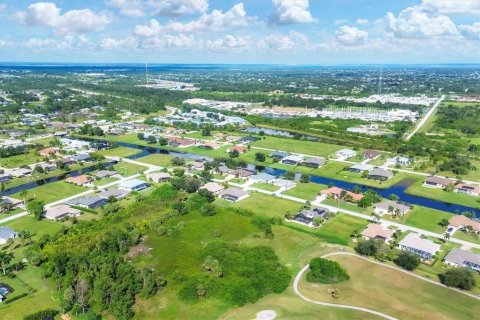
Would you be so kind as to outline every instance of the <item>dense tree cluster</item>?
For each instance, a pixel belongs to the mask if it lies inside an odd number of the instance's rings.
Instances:
[[[307,281],[317,283],[324,283],[329,284],[338,283],[349,279],[350,277],[347,272],[338,262],[325,259],[321,258],[315,258],[310,261],[309,268],[310,270],[307,274]]]
[[[22,145],[20,146],[9,146],[0,148],[0,158],[4,158],[17,155],[28,153],[32,146],[28,145]]]
[[[450,268],[444,273],[439,275],[441,282],[447,286],[451,287],[455,287],[464,290],[470,290],[476,286],[476,280],[474,275],[472,271],[468,269],[464,268]]]

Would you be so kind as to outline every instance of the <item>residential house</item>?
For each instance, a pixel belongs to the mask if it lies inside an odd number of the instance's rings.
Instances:
[[[10,175],[16,178],[26,177],[27,176],[31,175],[32,171],[31,169],[25,168],[17,168],[19,169],[14,169],[9,172]]]
[[[116,171],[110,170],[100,170],[94,174],[97,179],[101,179],[111,177],[118,174]]]
[[[293,219],[293,220],[306,225],[312,225],[314,219],[317,218],[321,218],[325,219],[330,212],[329,210],[321,208],[315,208],[311,209],[305,209],[299,212]]]
[[[318,168],[322,167],[325,163],[325,159],[317,157],[312,157],[306,159],[300,163],[299,163],[300,165],[312,168]]]
[[[0,183],[5,182],[6,182],[12,179],[12,176],[10,174],[4,173],[5,174],[0,174]]]
[[[90,161],[91,159],[90,155],[85,153],[81,153],[83,154],[77,154],[70,157],[73,161],[77,162],[81,162]]]
[[[227,153],[232,153],[230,152],[238,151],[240,153],[246,153],[248,150],[248,148],[244,146],[240,145],[236,145],[232,147],[228,149],[227,148]]]
[[[238,140],[240,143],[244,143],[249,144],[255,142],[259,140],[259,138],[251,136],[247,136],[243,137]]]
[[[401,250],[404,251],[412,252],[418,255],[421,259],[426,260],[431,260],[436,254],[440,250],[441,246],[428,239],[421,238],[419,234],[415,233],[409,233],[400,241],[398,245]]]
[[[213,193],[216,194],[220,193],[221,191],[225,189],[223,185],[213,182],[208,182],[199,189],[204,189]]]
[[[234,176],[238,176],[240,178],[247,178],[251,176],[256,174],[256,171],[251,169],[245,168],[237,168],[237,169],[232,172],[232,173]]]
[[[18,199],[5,196],[2,197],[0,197],[0,203],[4,203],[8,205],[9,205],[10,209],[15,209],[21,206],[22,206],[23,203],[24,202]]]
[[[288,190],[295,187],[296,185],[297,184],[293,181],[284,179],[278,179],[274,181],[273,180],[273,185],[280,187],[283,191]]]
[[[242,200],[248,197],[249,195],[247,192],[241,189],[237,188],[228,188],[228,189],[221,191],[220,196],[222,199],[233,202],[237,202]]]
[[[448,178],[441,177],[435,176],[430,176],[426,178],[423,184],[423,186],[427,187],[436,188],[445,188],[449,186],[454,183],[454,181]]]
[[[392,165],[408,166],[412,164],[413,160],[410,158],[398,156],[397,157],[389,158],[386,161],[387,164]]]
[[[170,180],[171,176],[169,173],[165,172],[157,172],[155,173],[151,173],[146,175],[146,178],[149,180],[153,181],[154,183],[158,183],[165,182]]]
[[[445,263],[450,266],[467,268],[480,273],[480,254],[472,252],[468,250],[463,250],[458,248],[454,248],[448,253],[444,259]]]
[[[349,171],[357,173],[361,173],[367,171],[367,172],[373,170],[374,166],[366,164],[359,163],[352,166],[348,169]]]
[[[449,221],[449,226],[459,229],[464,229],[468,228],[473,230],[475,232],[480,233],[480,222],[475,221],[465,216],[461,215],[454,215]]]
[[[379,151],[375,150],[365,150],[363,153],[363,158],[366,159],[371,159],[369,160],[375,159],[381,156],[381,153]]]
[[[304,157],[296,155],[289,155],[281,160],[281,163],[291,165],[296,165],[304,161]]]
[[[119,189],[108,189],[110,190],[105,190],[97,194],[98,197],[108,200],[112,197],[118,200],[122,199],[128,196],[129,192],[130,191]]]
[[[51,220],[59,220],[63,219],[67,217],[76,217],[80,215],[81,211],[64,204],[63,204],[53,207],[47,208],[45,214],[45,218]]]
[[[458,183],[460,184],[455,185],[454,188],[454,192],[458,193],[465,194],[473,196],[479,196],[480,194],[480,185],[476,184]]]
[[[370,179],[385,181],[391,179],[393,176],[393,172],[390,171],[382,168],[375,168],[369,172],[367,176]]]
[[[380,224],[376,224],[372,223],[366,226],[368,227],[364,230],[363,230],[361,234],[363,238],[367,240],[374,239],[378,239],[389,243],[394,233],[394,231],[385,227]]]
[[[263,172],[258,174],[250,176],[249,179],[255,182],[259,182],[268,183],[274,181],[276,178],[277,177]]]
[[[185,138],[175,137],[167,137],[168,143],[169,145],[173,147],[184,148],[192,146],[196,144],[195,140]]]
[[[125,181],[124,181],[120,183],[118,187],[121,189],[127,190],[130,191],[140,191],[145,189],[149,187],[149,184],[145,181],[144,181],[137,179],[133,179]]]
[[[189,165],[189,167],[193,170],[204,170],[205,166],[204,167],[204,162],[199,160],[196,160],[192,162]]]
[[[9,240],[10,239],[14,239],[17,237],[17,233],[12,229],[8,227],[0,226],[0,245],[3,244],[7,243]]]
[[[359,202],[364,196],[361,194],[357,194],[343,189],[338,187],[332,187],[321,191],[320,194],[324,195],[325,196],[333,197],[335,199],[341,199],[343,194],[345,194],[344,200],[346,200],[355,203]]]
[[[56,163],[54,162],[41,162],[43,163],[33,164],[29,166],[34,171],[37,166],[39,167],[44,171],[42,172],[47,172],[52,171],[56,169],[57,169]]]
[[[343,149],[336,152],[336,154],[337,158],[344,160],[354,157],[357,153],[353,150],[349,149]]]
[[[89,209],[94,209],[104,205],[108,203],[106,199],[95,196],[85,196],[68,201],[67,204],[81,207]]]
[[[393,215],[398,211],[399,215],[403,215],[412,209],[409,205],[394,201],[388,200],[384,201],[374,205],[374,213],[378,214],[379,215],[389,214]]]
[[[58,155],[60,150],[59,148],[55,147],[48,147],[43,149],[42,149],[38,151],[39,155],[42,156],[47,157],[51,155]]]
[[[199,145],[199,148],[210,150],[214,150],[220,148],[221,146],[222,145],[214,141],[210,141]]]
[[[288,157],[290,154],[288,152],[282,151],[275,151],[270,154],[269,157],[275,159],[279,161],[286,157]]]
[[[84,186],[92,182],[92,178],[90,176],[84,175],[80,175],[78,176],[74,176],[70,177],[65,180],[68,184],[69,183],[75,184],[79,186]]]

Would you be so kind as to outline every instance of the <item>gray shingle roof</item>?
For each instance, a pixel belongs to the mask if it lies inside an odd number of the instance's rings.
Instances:
[[[476,254],[470,251],[462,250],[458,248],[454,248],[449,252],[445,258],[445,261],[453,263],[460,265],[460,266],[464,264],[464,262],[467,262],[475,264],[480,265],[480,254]]]

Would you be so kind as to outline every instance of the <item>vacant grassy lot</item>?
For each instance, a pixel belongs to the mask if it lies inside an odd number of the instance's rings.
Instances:
[[[4,158],[0,158],[0,166],[8,168],[14,168],[22,166],[31,164],[42,161],[42,157],[38,155],[35,149],[31,149],[28,153]]]
[[[314,200],[320,191],[327,188],[327,186],[325,185],[313,183],[298,183],[295,187],[283,193],[287,195],[304,199],[311,201]]]
[[[166,167],[171,165],[171,161],[173,158],[172,156],[165,154],[152,154],[138,159],[137,161],[144,163],[155,165],[159,166]]]
[[[113,182],[118,180],[118,178],[112,177],[105,177],[107,178],[98,179],[100,180],[96,180],[92,183],[96,186],[102,186]]]
[[[220,199],[218,199],[214,202],[218,205],[224,207],[232,207],[230,206],[246,209],[251,211],[258,215],[270,217],[279,217],[283,218],[286,212],[295,213],[301,208],[301,204],[288,200],[278,198],[260,193],[250,192],[250,197],[233,204],[230,202]]]
[[[279,187],[276,186],[272,184],[258,182],[251,185],[251,187],[267,191],[273,192],[279,190]]]
[[[337,261],[346,268],[352,279],[342,283],[333,285],[312,284],[303,280],[300,285],[301,292],[311,299],[338,304],[345,304],[369,308],[402,319],[475,319],[480,311],[480,305],[478,301],[448,289],[434,285],[401,272],[352,256],[333,256],[328,258]],[[340,292],[340,298],[333,298],[327,291],[333,288],[338,288]]]
[[[407,217],[405,217],[403,223],[410,226],[419,228],[438,233],[442,233],[447,229],[439,225],[442,219],[450,219],[453,215],[453,214],[446,212],[428,208],[419,206],[415,206],[411,212],[407,213]]]
[[[50,220],[43,219],[39,221],[35,220],[33,216],[29,215],[2,224],[2,226],[7,226],[11,228],[17,232],[24,231],[29,231],[32,235],[33,239],[38,239],[43,235],[48,234],[52,235],[61,229],[62,225],[61,223]]]
[[[132,156],[136,154],[140,153],[140,151],[136,149],[125,147],[117,147],[115,148],[98,151],[97,153],[104,156],[127,157]]]
[[[113,165],[114,170],[118,172],[121,175],[126,176],[130,176],[132,175],[141,173],[147,170],[147,167],[131,163],[125,162],[122,161],[117,164]]]
[[[33,198],[49,203],[80,193],[87,190],[87,188],[67,183],[64,181],[58,181],[48,184],[42,185],[28,191],[27,198]],[[17,199],[22,199],[20,193],[16,193],[10,196]]]
[[[345,147],[342,146],[309,141],[289,139],[290,138],[265,137],[265,138],[253,143],[252,146],[271,149],[311,155],[324,157],[328,157],[328,156]]]

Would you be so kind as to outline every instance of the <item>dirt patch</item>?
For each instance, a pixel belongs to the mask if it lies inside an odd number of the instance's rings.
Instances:
[[[271,320],[275,319],[277,315],[275,311],[273,310],[265,310],[258,312],[256,315],[256,320]]]
[[[129,252],[125,256],[129,259],[133,259],[140,255],[144,255],[148,253],[152,248],[147,247],[144,243],[141,243],[136,246],[130,248]]]

